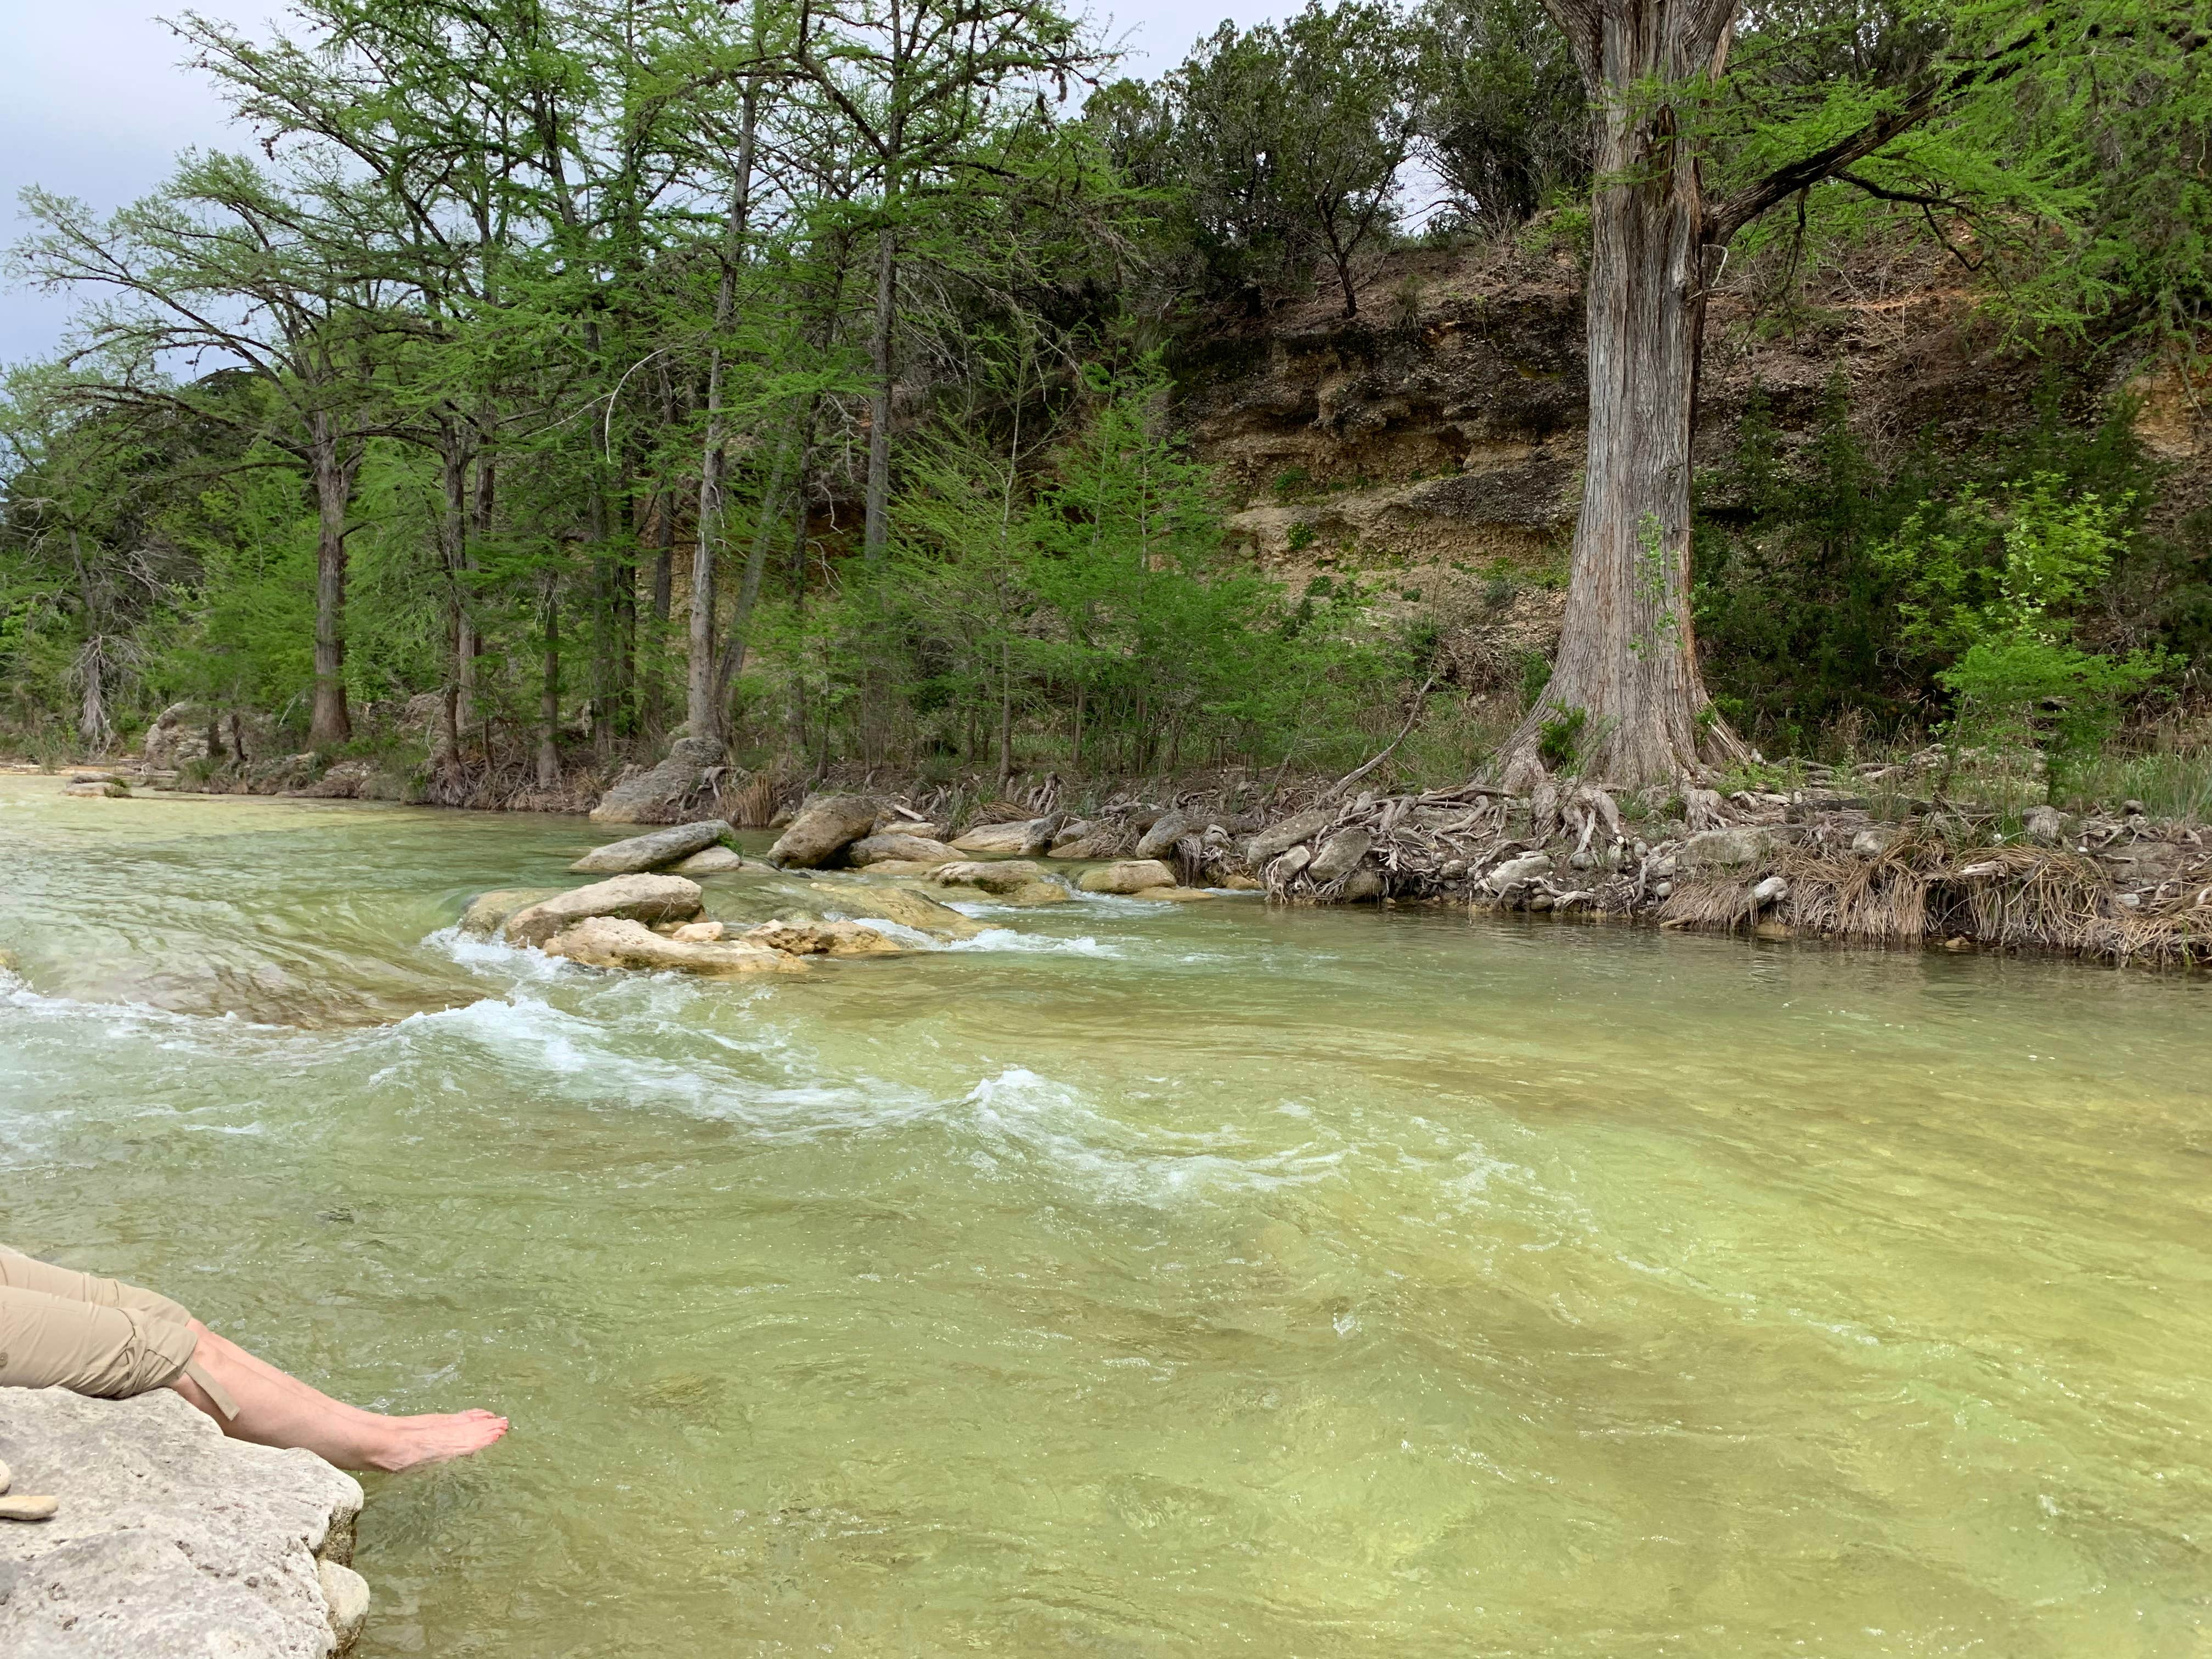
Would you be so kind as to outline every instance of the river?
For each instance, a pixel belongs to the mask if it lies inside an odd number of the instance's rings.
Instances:
[[[0,982],[0,1239],[167,1290],[227,1334],[336,1394],[400,1412],[492,1405],[515,1427],[488,1455],[424,1474],[371,1478],[357,1563],[376,1595],[362,1656],[864,1655],[2186,1655],[2212,1644],[2212,984],[2054,962],[1746,942],[1445,913],[1096,901],[994,915],[968,945],[753,983],[607,975],[453,938],[449,925],[476,890],[547,883],[599,834],[580,820],[264,799],[63,799],[55,779],[0,778],[0,940],[21,972]]]

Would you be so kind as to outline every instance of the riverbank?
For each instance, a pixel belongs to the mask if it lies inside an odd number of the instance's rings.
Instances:
[[[1076,866],[1115,860],[1165,860],[1170,884],[1192,889],[1257,886],[1274,902],[1445,904],[1784,939],[1802,936],[1863,945],[2060,952],[2103,963],[2212,967],[2212,838],[2191,821],[2152,818],[2131,800],[2109,813],[2064,814],[2048,805],[2001,809],[1946,790],[1950,769],[1939,750],[1909,761],[1797,769],[1791,787],[1615,793],[1594,784],[1547,780],[1522,796],[1483,783],[1416,794],[1352,791],[1326,781],[1209,775],[1150,798],[1124,788],[1085,814],[1059,808],[1060,784],[1050,778],[1010,799],[945,787],[848,793],[872,812],[826,855],[837,863],[845,841],[922,829],[981,861],[1020,854]],[[73,769],[70,791],[88,795],[181,786],[174,775],[143,767]],[[788,793],[753,788],[746,806],[777,829],[792,821]],[[287,792],[307,799],[343,798],[343,780]],[[921,873],[927,862],[886,872]]]

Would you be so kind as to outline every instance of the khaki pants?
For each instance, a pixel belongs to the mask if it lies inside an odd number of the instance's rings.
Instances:
[[[167,1297],[117,1281],[59,1268],[0,1246],[0,1386],[59,1387],[94,1397],[119,1398],[146,1392],[170,1382],[191,1363],[198,1341],[185,1310]]]

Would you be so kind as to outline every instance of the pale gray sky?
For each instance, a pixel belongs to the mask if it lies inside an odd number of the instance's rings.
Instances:
[[[12,241],[21,232],[17,193],[33,183],[111,210],[146,192],[161,180],[176,152],[189,146],[241,148],[246,141],[199,78],[179,68],[179,45],[159,18],[190,9],[250,27],[283,12],[279,0],[0,0],[0,241]],[[1191,44],[1225,18],[1245,25],[1293,9],[1285,0],[1097,0],[1094,13],[1109,21],[1108,36],[1128,50],[1124,72],[1150,77],[1177,63]],[[46,356],[58,344],[71,307],[68,301],[12,288],[0,290],[0,365]]]

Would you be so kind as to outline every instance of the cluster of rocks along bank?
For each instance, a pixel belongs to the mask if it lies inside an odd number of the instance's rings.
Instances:
[[[1154,857],[1099,862],[1067,878],[1024,853],[1067,857],[1035,823],[984,825],[945,842],[939,827],[874,795],[832,794],[812,799],[790,817],[775,847],[757,861],[737,853],[730,824],[710,819],[664,829],[592,849],[569,866],[575,874],[615,873],[583,887],[495,890],[473,899],[459,922],[461,932],[596,968],[678,971],[720,977],[807,971],[813,959],[896,956],[907,949],[902,933],[954,940],[980,933],[982,926],[951,906],[962,898],[1023,907],[1062,904],[1081,891],[1161,901],[1204,900],[1216,895],[1178,883],[1175,868]]]
[[[0,1522],[0,1652],[11,1659],[320,1659],[350,1650],[368,1611],[368,1587],[349,1568],[361,1486],[307,1451],[281,1451],[226,1438],[212,1421],[170,1389],[118,1401],[88,1399],[62,1389],[0,1389],[0,1459],[12,1467],[18,1486],[56,1496],[56,1515],[33,1524]]]

